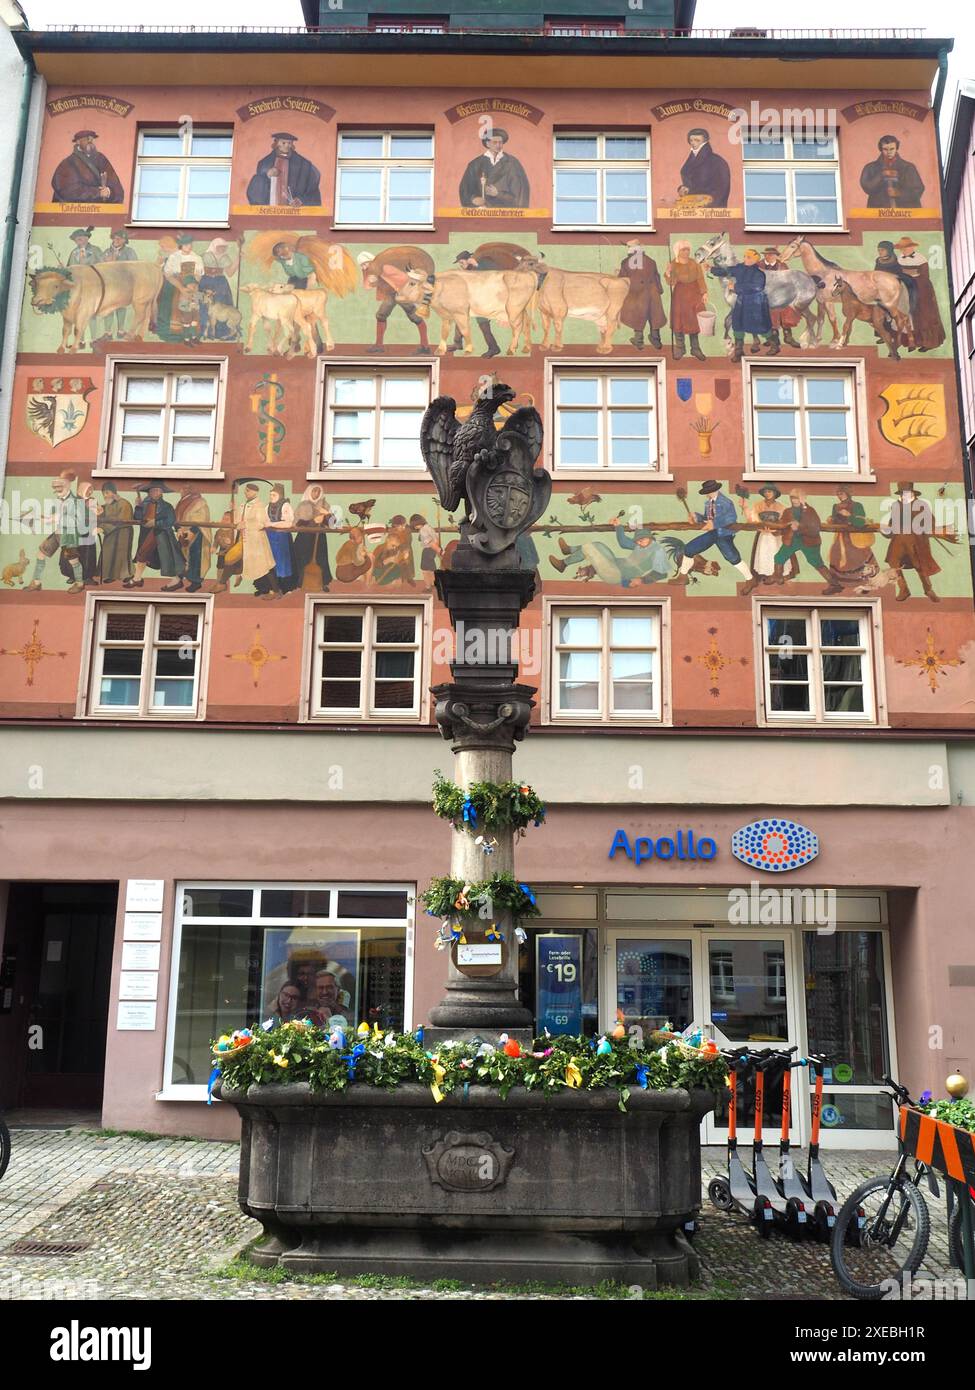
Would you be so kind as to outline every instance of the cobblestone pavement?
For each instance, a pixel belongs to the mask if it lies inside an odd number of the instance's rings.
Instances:
[[[107,1137],[79,1129],[18,1129],[13,1132],[13,1154],[7,1174],[0,1184],[0,1300],[19,1299],[356,1299],[470,1299],[470,1292],[233,1280],[215,1274],[260,1232],[259,1225],[240,1213],[236,1202],[237,1144],[170,1139],[142,1140],[125,1136]],[[696,1245],[705,1271],[700,1296],[776,1298],[839,1298],[826,1247],[816,1243],[797,1243],[776,1234],[763,1242],[741,1217],[716,1212],[705,1199]],[[867,1175],[889,1170],[892,1153],[847,1152],[826,1155],[830,1173],[842,1197]],[[944,1205],[931,1200],[932,1241],[922,1272],[937,1277],[949,1273]],[[78,1242],[86,1247],[73,1253],[28,1257],[6,1253],[14,1242],[28,1238],[35,1241]],[[725,1167],[723,1149],[703,1150],[703,1184]],[[473,1296],[488,1299],[553,1297],[485,1290]]]

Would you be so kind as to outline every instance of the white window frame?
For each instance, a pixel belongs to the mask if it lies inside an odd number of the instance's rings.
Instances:
[[[552,144],[552,231],[598,230],[607,231],[653,231],[652,170],[653,159],[650,128],[644,130],[608,129],[597,132],[567,128],[553,131]],[[647,217],[645,222],[617,223],[600,220],[593,222],[562,222],[557,219],[557,187],[558,173],[562,170],[583,172],[595,170],[597,174],[597,217],[605,219],[606,210],[605,173],[633,169],[645,173]],[[645,160],[618,160],[605,158],[605,142],[607,138],[645,138],[647,155]],[[568,138],[593,138],[597,139],[597,158],[575,160],[556,156],[557,140]]]
[[[543,631],[545,666],[542,706],[542,722],[547,725],[612,727],[667,726],[672,723],[671,674],[671,615],[669,598],[647,599],[628,596],[624,598],[589,599],[570,597],[543,598]],[[606,658],[608,650],[609,614],[627,609],[651,612],[655,618],[657,662],[655,685],[656,707],[653,713],[642,711],[616,713],[609,711],[609,668]],[[600,711],[561,712],[558,707],[558,660],[557,621],[559,613],[575,608],[588,615],[601,613]]]
[[[773,367],[767,359],[742,361],[746,464],[743,480],[757,482],[802,482],[871,483],[877,481],[871,465],[868,442],[865,363],[862,358],[841,358],[833,360],[807,360],[789,359]],[[796,467],[758,468],[758,452],[754,380],[758,376],[774,377],[791,376],[803,380],[818,373],[827,376],[848,376],[850,380],[850,465],[844,468],[815,468],[805,462]],[[834,410],[838,407],[807,407],[804,403],[787,408],[800,410],[800,445],[805,453],[807,436],[806,410]],[[799,392],[804,402],[804,386]]]
[[[336,149],[335,228],[376,228],[386,230],[402,229],[409,230],[434,230],[435,170],[436,147],[435,134],[432,129],[402,128],[390,127],[381,131],[351,127],[338,132]],[[382,217],[377,222],[340,221],[342,174],[345,168],[380,170],[382,175],[380,196]],[[395,221],[389,217],[389,171],[403,169],[426,169],[430,170],[429,201],[430,212],[428,220],[415,222]],[[365,158],[343,156],[340,152],[343,137],[382,135],[384,152],[382,156]],[[430,138],[431,154],[429,158],[407,158],[395,157],[390,153],[392,136]]]
[[[301,697],[299,704],[299,722],[330,725],[371,724],[423,725],[429,723],[429,696],[432,630],[432,596],[416,596],[378,597],[371,594],[360,598],[331,598],[308,594],[305,602]],[[374,660],[374,626],[376,614],[404,607],[418,612],[419,620],[416,645],[415,702],[411,711],[373,710]],[[320,617],[327,613],[360,613],[364,614],[364,634],[362,643],[348,645],[364,649],[359,710],[323,710],[319,708],[321,674],[319,661]]]
[[[205,721],[206,715],[213,604],[213,595],[159,594],[107,594],[86,593],[84,637],[76,710],[76,718],[114,721],[195,723]],[[141,701],[139,710],[97,706],[97,686],[102,670],[102,635],[107,611],[123,605],[135,605],[147,610],[152,633],[143,639],[143,657],[141,677]],[[155,650],[156,611],[174,606],[178,609],[192,609],[200,612],[193,706],[184,710],[171,707],[158,711],[151,707],[153,668],[149,653]]]
[[[428,404],[439,394],[439,359],[392,359],[378,361],[374,358],[349,357],[345,358],[319,357],[317,361],[316,382],[316,402],[310,467],[306,476],[309,481],[319,481],[326,477],[340,477],[345,480],[375,481],[381,479],[417,481],[428,481],[429,475],[424,467],[412,468],[385,466],[377,462],[370,467],[346,467],[325,461],[325,456],[331,437],[330,405],[328,398],[330,375],[372,374],[378,379],[392,375],[427,375],[429,383]],[[379,439],[377,431],[375,445],[378,454]]]
[[[746,158],[745,147],[749,140],[748,134],[743,133],[742,139],[743,193],[746,230],[763,231],[796,231],[810,234],[825,231],[846,230],[842,197],[842,182],[838,132],[834,130],[831,137],[834,144],[834,157],[830,160],[804,160],[793,157],[793,132],[783,132],[785,156],[782,160]],[[838,220],[834,223],[801,222],[798,217],[795,187],[795,172],[831,171],[834,175],[835,198]],[[785,172],[786,178],[787,221],[781,223],[749,220],[747,215],[748,201],[747,174],[751,172]]]
[[[404,1030],[410,1032],[413,1026],[415,915],[416,883],[380,882],[217,881],[193,880],[176,882],[168,993],[165,1000],[166,1030],[162,1089],[155,1096],[156,1100],[207,1103],[208,1097],[206,1084],[180,1084],[173,1081],[176,1020],[183,930],[184,924],[217,926],[245,922],[262,927],[362,927],[365,919],[340,917],[338,913],[338,893],[344,891],[394,891],[407,893],[407,910],[404,918],[369,918],[365,925],[379,927],[403,927],[405,944]],[[253,905],[261,900],[254,896],[250,916],[246,918],[195,916],[183,919],[184,894],[195,889],[236,889],[250,888],[256,894],[262,890],[330,891],[329,914],[313,918],[276,918],[254,911]]]
[[[92,477],[164,478],[181,480],[222,479],[222,446],[228,374],[227,357],[180,357],[151,355],[137,358],[110,356],[106,358],[104,407],[101,416],[97,466],[92,470]],[[162,463],[133,465],[121,462],[122,380],[127,375],[158,375],[177,376],[181,374],[214,374],[217,388],[214,412],[212,457],[209,467],[192,467]],[[173,404],[166,404],[165,409],[164,440],[168,437],[168,420]],[[167,403],[171,393],[167,385]]]
[[[157,125],[141,127],[138,132],[136,146],[136,164],[131,213],[133,225],[156,226],[168,226],[225,227],[229,225],[232,187],[228,178],[226,215],[222,218],[201,220],[191,219],[186,216],[189,185],[189,170],[195,168],[226,168],[231,174],[234,154],[234,129],[224,126],[197,126],[188,121],[178,125]],[[140,218],[138,214],[142,169],[147,168],[170,168],[179,166],[181,173],[178,200],[179,209],[183,216],[160,218]],[[170,135],[182,133],[183,151],[179,156],[145,155],[141,152],[143,135]],[[213,156],[193,155],[192,150],[193,135],[211,135],[230,137],[231,151],[230,155]]]
[[[753,599],[755,645],[756,705],[759,727],[874,728],[888,725],[883,672],[883,641],[880,599],[867,598],[854,601]],[[864,713],[825,715],[824,708],[819,621],[820,616],[858,617],[863,625]],[[812,707],[808,713],[771,713],[770,679],[765,640],[765,621],[767,617],[804,618],[811,641],[801,648],[809,657],[809,685]]]
[[[613,366],[592,358],[545,359],[545,397],[552,426],[546,433],[544,446],[546,467],[556,476],[569,480],[614,480],[635,482],[644,479],[667,482],[671,477],[667,444],[666,395],[666,363],[664,357],[647,357],[636,363],[623,362]],[[611,467],[607,464],[594,468],[562,465],[558,460],[559,434],[557,387],[561,376],[597,376],[602,378],[619,377],[628,374],[655,377],[650,406],[656,425],[657,466]],[[600,445],[600,453],[608,456],[607,437],[604,430]],[[602,417],[610,408],[606,403],[598,408]]]

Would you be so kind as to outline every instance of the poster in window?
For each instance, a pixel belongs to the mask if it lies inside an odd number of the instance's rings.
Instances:
[[[298,927],[265,930],[262,974],[262,1019],[272,1018],[281,1022],[309,1018],[319,1026],[324,1026],[333,1015],[341,1016],[354,1025],[359,1015],[359,931],[355,929]]]
[[[538,934],[536,938],[536,1015],[538,1031],[546,1029],[552,1034],[582,1034],[582,937],[580,933],[552,934]]]

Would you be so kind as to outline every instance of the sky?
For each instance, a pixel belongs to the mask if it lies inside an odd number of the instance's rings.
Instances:
[[[854,11],[857,27],[920,27],[928,37],[954,37],[944,104],[942,135],[946,138],[957,81],[963,78],[975,79],[975,9],[970,0],[928,0],[922,11],[902,0],[856,0],[855,8],[848,0],[822,0],[807,9],[793,6],[791,21],[783,18],[790,11],[777,0],[698,0],[694,27],[722,29],[743,25],[774,28],[780,26],[849,28]],[[270,14],[266,0],[167,0],[164,8],[135,7],[132,0],[88,0],[81,6],[77,0],[20,0],[34,29],[75,24],[104,24],[124,28],[132,26],[134,10],[141,8],[148,22],[209,26],[240,25],[267,26]],[[273,9],[275,23],[285,26],[303,24],[299,0],[279,0]],[[593,0],[592,14],[599,14],[599,0]]]

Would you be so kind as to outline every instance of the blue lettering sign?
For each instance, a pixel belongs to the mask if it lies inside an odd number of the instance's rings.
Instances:
[[[676,859],[682,860],[707,861],[713,860],[717,854],[717,845],[714,839],[706,836],[696,839],[693,830],[676,829],[672,834],[653,839],[647,836],[639,836],[631,843],[625,831],[621,828],[615,832],[608,855],[611,860],[620,852],[638,865],[655,858],[665,861]]]

